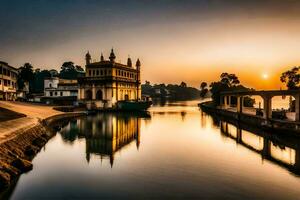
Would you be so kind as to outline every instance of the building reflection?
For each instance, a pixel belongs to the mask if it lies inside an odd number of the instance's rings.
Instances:
[[[296,175],[300,175],[300,142],[298,138],[290,137],[284,134],[275,134],[270,133],[260,130],[254,130],[253,128],[245,127],[241,127],[241,125],[234,125],[230,123],[224,121],[220,121],[220,128],[222,136],[235,140],[237,144],[241,145],[252,151],[257,153],[261,155],[262,160],[268,160],[278,165],[287,169]]]
[[[100,156],[101,162],[103,158],[104,159],[109,159],[111,167],[113,166],[115,153],[119,151],[126,146],[133,142],[135,142],[137,150],[139,149],[140,143],[140,135],[141,117],[145,117],[145,114],[143,116],[135,114],[118,113],[104,113],[91,116],[89,116],[75,120],[69,122],[60,132],[63,138],[67,142],[72,142],[78,139],[85,139],[86,147],[86,159],[88,163],[93,155]],[[147,119],[150,116],[146,115]]]

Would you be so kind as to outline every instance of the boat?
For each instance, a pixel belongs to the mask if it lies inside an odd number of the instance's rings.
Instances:
[[[121,100],[123,101],[118,101],[117,103],[117,107],[119,110],[130,111],[144,111],[148,109],[152,104],[152,101],[135,101],[125,100]]]

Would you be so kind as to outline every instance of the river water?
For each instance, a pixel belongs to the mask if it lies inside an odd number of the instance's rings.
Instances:
[[[111,114],[107,113],[79,118],[68,123],[47,143],[45,147],[33,160],[33,170],[21,176],[17,183],[5,196],[14,199],[93,199],[97,198],[112,199],[142,199],[147,198],[164,199],[168,198],[241,199],[300,199],[300,179],[297,175],[300,171],[300,156],[297,148],[300,148],[300,140],[293,138],[288,138],[258,131],[254,132],[220,121],[200,111],[197,106],[198,101],[168,103],[153,106],[148,113],[130,114]]]

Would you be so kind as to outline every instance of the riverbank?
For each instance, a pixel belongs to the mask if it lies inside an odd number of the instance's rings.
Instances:
[[[0,101],[0,107],[11,110],[14,112],[18,111],[24,115],[24,117],[2,122],[0,122],[0,190],[3,190],[16,181],[21,174],[31,170],[33,166],[31,162],[34,157],[47,142],[55,133],[54,129],[57,128],[57,123],[61,122],[63,119],[77,117],[85,114],[85,112],[76,112],[64,113],[53,109],[53,107],[28,103],[12,102],[8,102]]]
[[[267,120],[262,117],[247,113],[238,113],[233,111],[221,109],[212,105],[212,102],[204,102],[199,104],[199,108],[200,107],[202,111],[220,119],[223,120],[236,124],[237,123],[241,123],[261,129],[279,133],[284,133],[284,134],[293,136],[300,137],[300,123],[298,122],[286,120],[273,119],[269,119]]]

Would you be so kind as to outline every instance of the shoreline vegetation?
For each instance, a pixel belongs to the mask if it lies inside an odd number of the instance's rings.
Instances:
[[[19,127],[15,130],[6,132],[6,137],[0,139],[0,191],[3,192],[16,182],[21,174],[32,170],[33,166],[31,162],[34,157],[55,134],[57,129],[59,129],[61,122],[72,118],[81,116],[87,114],[84,112],[70,112],[66,113],[60,112],[53,112],[52,116],[48,116],[43,119],[38,119],[37,123],[31,121],[30,126]],[[30,109],[31,104],[26,105],[26,104],[22,106],[28,106]],[[2,124],[8,122],[10,121],[3,121]],[[43,107],[41,107],[41,112],[43,112]],[[10,105],[14,105],[11,102]]]
[[[200,97],[200,90],[197,90],[199,89],[193,87],[189,87],[185,82],[180,82],[182,83],[178,85],[176,84],[167,84],[167,85],[163,83],[161,84],[152,84],[148,81],[145,82],[145,83],[141,85],[142,93],[142,95],[146,96],[150,96],[152,99],[157,98],[175,100],[185,100],[196,99]]]

